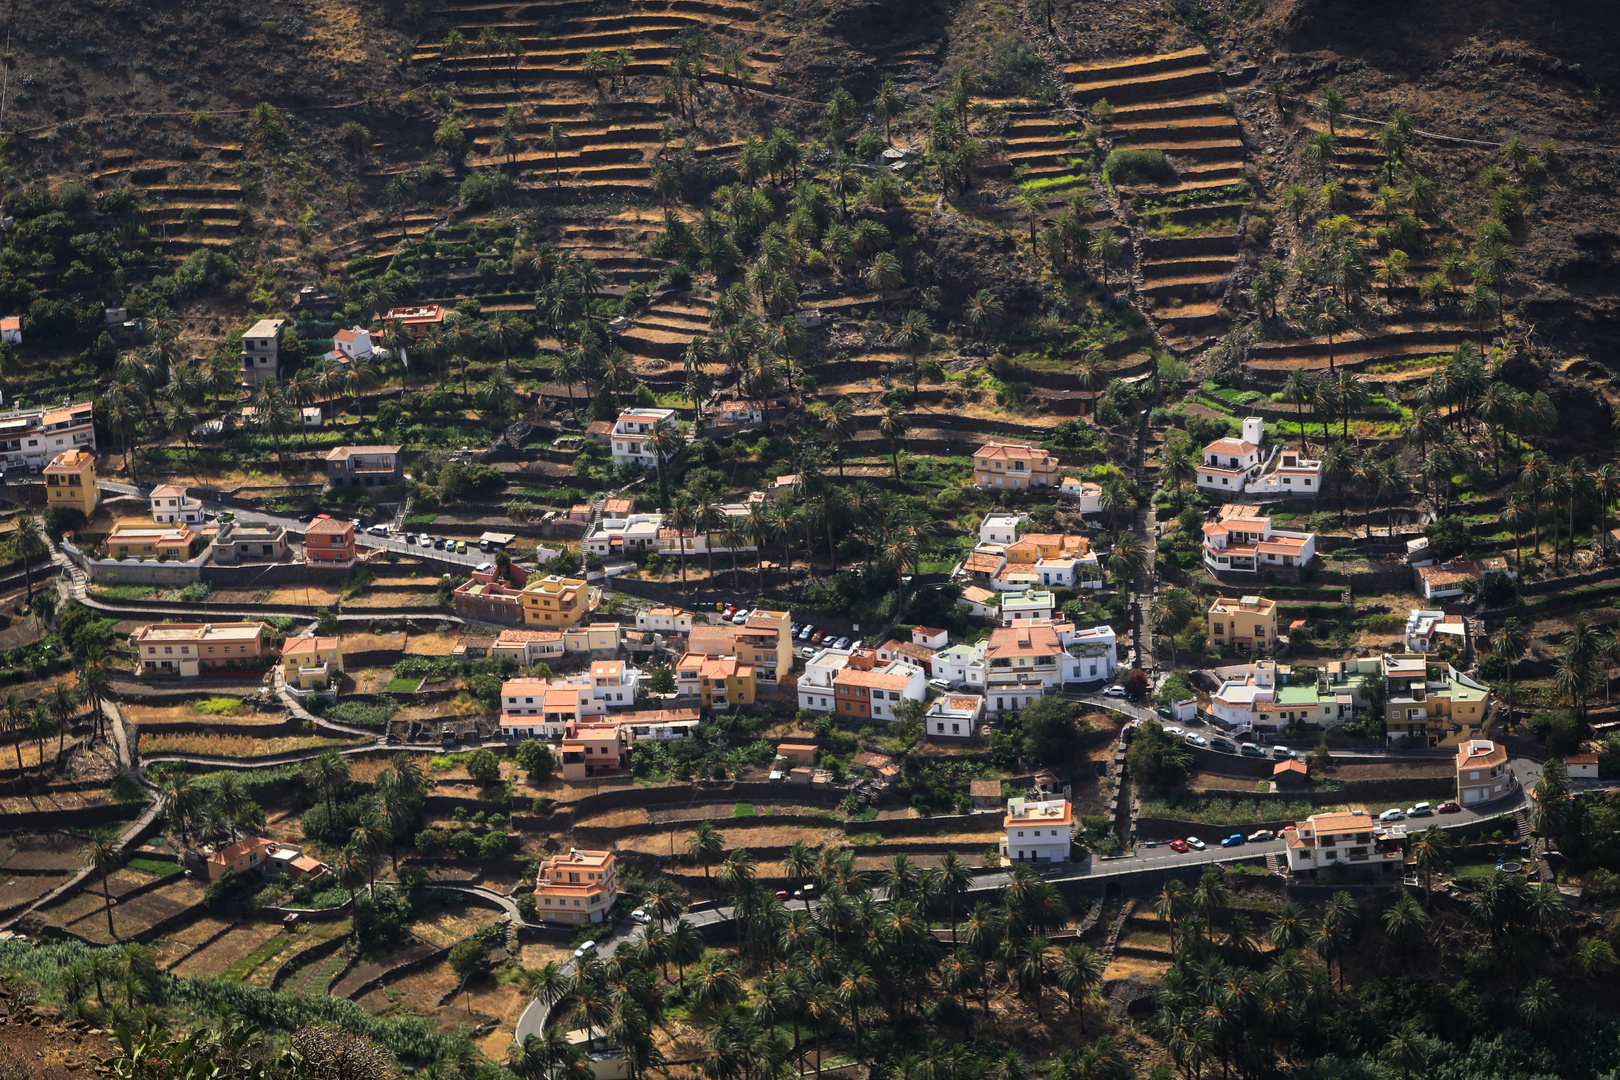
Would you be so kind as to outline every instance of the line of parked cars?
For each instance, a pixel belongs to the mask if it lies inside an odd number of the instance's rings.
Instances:
[[[439,550],[459,554],[468,554],[468,546],[466,541],[450,540],[444,537],[436,537],[426,534],[418,534],[408,531],[404,536],[404,543],[408,546],[418,546],[425,549]]]
[[[1391,808],[1380,814],[1378,820],[1382,823],[1391,823],[1413,818],[1429,817],[1437,813],[1444,814],[1460,812],[1462,808],[1458,802],[1445,800],[1436,807],[1427,802],[1420,802],[1407,809]]]

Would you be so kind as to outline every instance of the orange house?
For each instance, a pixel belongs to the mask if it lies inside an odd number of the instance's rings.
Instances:
[[[338,521],[323,513],[310,521],[305,529],[305,565],[322,565],[341,566],[353,564],[357,558],[357,549],[355,527],[353,521]]]

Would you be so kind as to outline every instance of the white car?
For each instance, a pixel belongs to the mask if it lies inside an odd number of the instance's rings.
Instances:
[[[1188,837],[1185,842],[1195,850],[1202,851],[1206,849],[1207,845],[1204,841],[1196,837]]]
[[[731,622],[735,625],[745,625],[751,612],[747,609],[741,609],[732,617]]]
[[[1275,839],[1275,834],[1272,830],[1266,829],[1260,829],[1248,836],[1249,842],[1258,842],[1269,841]]]
[[[631,917],[634,922],[638,924],[648,924],[651,920],[644,908],[636,908],[631,913]]]
[[[1434,812],[1432,805],[1427,802],[1421,802],[1406,810],[1406,817],[1411,818],[1433,816]]]
[[[1163,729],[1166,734],[1179,737],[1186,736],[1184,730],[1178,727],[1170,726]]]
[[[1103,688],[1102,693],[1105,696],[1121,698],[1126,697],[1126,691],[1123,686],[1116,684],[1111,684]]]
[[[1201,747],[1208,747],[1208,739],[1201,735],[1194,733],[1186,733],[1183,737],[1185,742],[1189,744]]]
[[[1280,745],[1276,745],[1271,748],[1271,752],[1274,758],[1278,760],[1292,760],[1297,758],[1297,753],[1285,746]]]
[[[573,955],[576,960],[581,959],[596,952],[597,946],[595,941],[587,941],[580,946],[575,950]]]
[[[1383,823],[1389,823],[1404,820],[1406,816],[1405,812],[1398,808],[1391,808],[1380,814],[1378,820]]]

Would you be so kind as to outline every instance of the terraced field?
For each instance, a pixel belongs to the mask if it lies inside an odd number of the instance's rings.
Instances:
[[[1241,132],[1208,54],[1201,46],[1164,54],[1069,65],[1064,74],[1070,94],[1088,107],[1105,100],[1114,110],[1110,133],[1116,148],[1162,150],[1176,170],[1177,184],[1151,188],[1125,188],[1135,202],[1177,197],[1194,205],[1161,209],[1146,220],[1148,240],[1141,254],[1142,298],[1174,347],[1190,348],[1222,332],[1228,318],[1222,300],[1238,248],[1237,224],[1246,195],[1227,191],[1242,183],[1246,152]]]
[[[250,922],[236,925],[219,938],[188,956],[171,969],[174,975],[214,977],[224,976],[261,947],[283,933],[280,923],[268,922]]]
[[[242,188],[236,177],[236,166],[243,154],[240,144],[212,144],[193,147],[174,159],[150,159],[131,149],[106,149],[91,176],[101,190],[124,188],[139,201],[131,220],[145,227],[158,251],[180,257],[202,247],[225,249],[240,235],[244,213]]]

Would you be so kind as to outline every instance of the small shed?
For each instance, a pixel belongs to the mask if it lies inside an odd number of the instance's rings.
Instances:
[[[970,783],[971,808],[975,810],[1002,810],[1003,804],[1001,782],[994,780],[975,780]]]
[[[818,748],[814,744],[784,742],[778,746],[777,751],[779,757],[793,762],[798,765],[810,765],[814,763]]]
[[[1594,754],[1566,755],[1565,762],[1569,777],[1573,779],[1599,779],[1599,756]]]
[[[1296,790],[1304,787],[1307,781],[1307,768],[1304,763],[1296,760],[1277,762],[1273,770],[1272,777],[1273,785],[1280,790]]]

